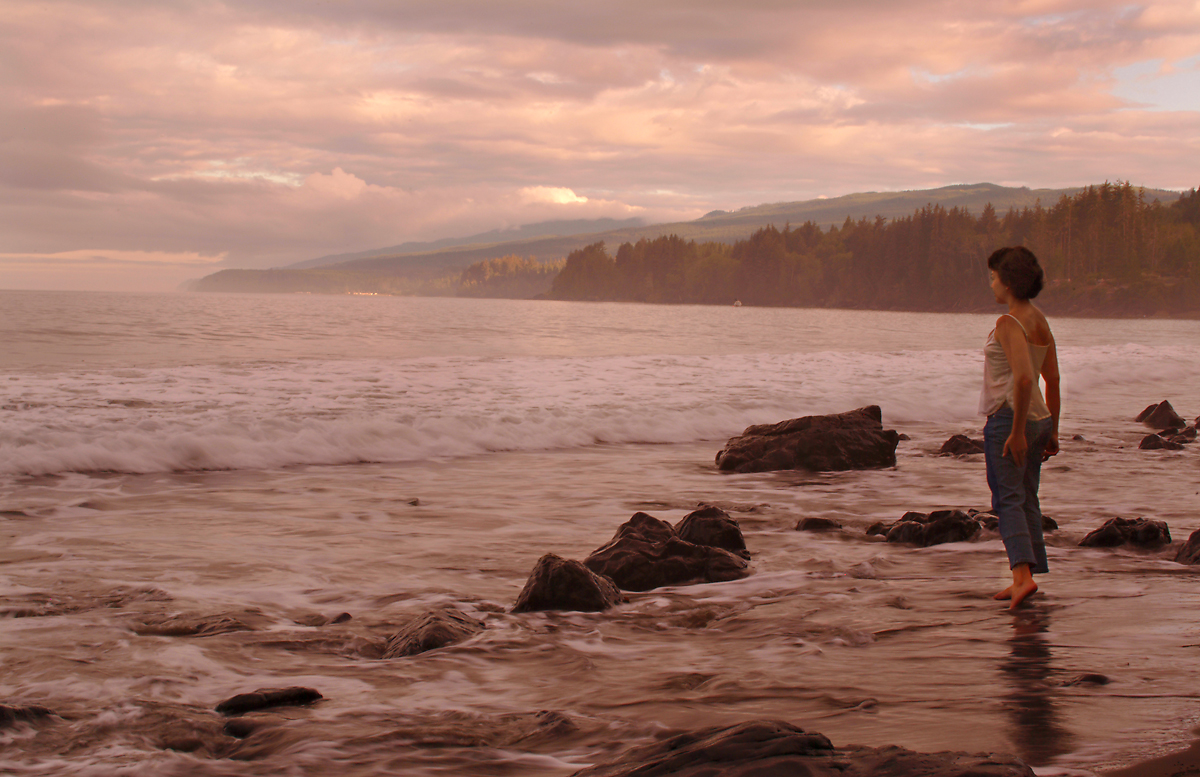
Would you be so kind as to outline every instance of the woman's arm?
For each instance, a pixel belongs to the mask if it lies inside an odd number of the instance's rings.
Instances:
[[[1046,390],[1045,399],[1052,418],[1052,426],[1051,435],[1044,452],[1043,460],[1059,453],[1059,421],[1061,409],[1060,376],[1055,341],[1051,334],[1049,347],[1041,371],[1041,376],[1045,382]]]
[[[998,319],[996,327],[996,338],[1000,342],[1012,371],[1014,385],[1013,408],[1014,417],[1012,430],[1004,446],[1003,454],[1010,454],[1019,467],[1024,465],[1028,446],[1025,429],[1035,376],[1024,331],[1014,318],[1006,315]]]

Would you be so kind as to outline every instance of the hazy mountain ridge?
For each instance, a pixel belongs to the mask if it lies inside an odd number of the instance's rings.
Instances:
[[[428,254],[440,252],[446,249],[465,246],[477,247],[488,247],[517,241],[589,234],[645,225],[645,220],[638,218],[620,219],[601,218],[597,219],[557,220],[533,223],[513,228],[497,229],[464,237],[448,238],[425,242],[408,242],[394,246],[351,253],[337,254],[306,260],[275,269],[304,269],[334,265],[357,260],[417,254]]]
[[[535,235],[540,231],[552,232],[572,224],[590,228],[613,220],[543,222],[512,230],[495,230],[470,237],[426,243],[406,243],[393,248],[427,246],[414,252],[395,252],[384,249],[323,257],[272,270],[223,270],[190,283],[188,288],[201,291],[310,292],[339,293],[361,289],[368,280],[370,289],[379,293],[420,294],[424,293],[453,294],[448,282],[434,281],[437,275],[465,269],[472,264],[513,255],[543,262],[563,259],[572,252],[601,241],[613,246],[674,234],[685,240],[730,243],[744,239],[765,226],[799,225],[811,221],[824,230],[851,220],[907,217],[927,206],[964,209],[979,214],[989,202],[998,213],[1055,204],[1064,196],[1072,196],[1085,188],[1035,189],[982,183],[953,185],[935,189],[894,192],[864,192],[833,198],[750,206],[731,212],[715,211],[693,221],[621,227],[566,235],[559,234]],[[1158,199],[1167,204],[1180,198],[1180,192],[1142,188],[1148,201]],[[523,231],[536,233],[529,238],[494,242],[472,242]]]
[[[822,228],[842,224],[846,218],[902,218],[931,203],[968,209],[977,214],[989,203],[1001,214],[1012,208],[1054,205],[1061,196],[1071,196],[1083,188],[1045,189],[1015,188],[985,183],[948,186],[929,190],[857,193],[833,198],[750,206],[729,212],[712,212],[696,220],[594,230],[565,235],[558,234],[487,243],[483,239],[505,233],[498,230],[465,239],[455,245],[430,250],[396,251],[385,249],[355,253],[343,262],[301,263],[310,266],[334,266],[346,271],[375,273],[404,268],[430,268],[461,269],[475,262],[510,255],[529,257],[542,261],[561,259],[572,251],[599,240],[613,245],[674,234],[687,240],[731,242],[745,238],[761,227],[772,225],[779,227],[812,221]],[[1169,203],[1180,197],[1178,192],[1146,188],[1147,197]],[[546,224],[567,224],[571,222],[542,222]],[[286,269],[300,269],[297,264]]]

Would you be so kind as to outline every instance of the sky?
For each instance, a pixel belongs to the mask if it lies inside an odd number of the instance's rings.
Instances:
[[[1181,191],[1200,184],[1200,0],[1167,0],[1140,3],[1063,0],[590,0],[104,0],[0,0],[0,288],[162,291],[225,267],[273,267],[322,256],[561,219],[638,217],[650,222],[689,220],[712,210],[872,191],[899,191],[978,182],[1053,188],[1117,181]]]

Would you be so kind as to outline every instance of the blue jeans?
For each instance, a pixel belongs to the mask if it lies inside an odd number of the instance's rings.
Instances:
[[[1007,552],[1010,568],[1027,563],[1032,573],[1047,573],[1048,567],[1038,493],[1043,452],[1048,442],[1052,426],[1051,418],[1026,422],[1027,449],[1025,467],[1018,467],[1013,459],[1002,454],[1013,425],[1013,411],[1007,405],[989,416],[984,427],[985,456],[987,481],[992,494],[992,509],[999,519],[999,530]]]

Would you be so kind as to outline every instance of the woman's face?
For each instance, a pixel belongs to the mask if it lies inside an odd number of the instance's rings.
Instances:
[[[1001,303],[1007,302],[1011,293],[1008,287],[1003,284],[995,270],[989,270],[990,286],[995,296],[996,302]]]

